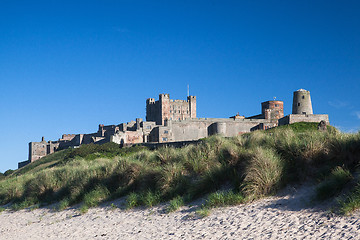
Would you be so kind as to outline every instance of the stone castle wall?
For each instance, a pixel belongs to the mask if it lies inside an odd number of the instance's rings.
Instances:
[[[317,122],[324,121],[329,125],[329,119],[327,114],[291,114],[284,117],[283,106],[283,102],[275,100],[261,103],[261,114],[249,117],[240,116],[239,114],[229,118],[196,118],[196,96],[188,96],[186,100],[171,100],[169,94],[160,94],[157,102],[153,97],[146,100],[146,122],[139,118],[133,121],[116,125],[111,125],[105,126],[100,124],[97,132],[88,134],[65,134],[57,141],[52,141],[46,142],[43,138],[41,142],[33,142],[29,143],[29,161],[19,162],[19,168],[27,164],[37,160],[57,150],[91,143],[98,144],[102,144],[108,142],[114,142],[123,145],[127,145],[143,143],[166,143],[195,141],[212,135],[219,134],[228,137],[234,136],[260,129],[266,129],[297,122]],[[312,111],[310,98],[310,94],[307,90],[300,89],[294,93],[295,111],[304,111],[304,108],[299,108],[298,100],[301,106],[306,106],[307,111]]]
[[[157,132],[154,135],[153,142],[160,142],[158,143],[166,142],[189,141],[196,140],[217,134],[221,134],[225,136],[230,137],[238,135],[249,132],[253,130],[260,129],[260,124],[270,124],[270,120],[264,119],[241,119],[219,118],[200,118],[198,119],[192,119],[176,121],[169,121],[166,126],[161,126],[154,130]]]
[[[279,126],[284,125],[286,125],[298,122],[316,122],[325,121],[328,126],[329,124],[329,116],[326,114],[290,114],[281,119],[279,119]]]

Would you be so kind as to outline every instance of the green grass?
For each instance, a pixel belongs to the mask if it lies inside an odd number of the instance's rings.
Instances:
[[[12,210],[16,211],[19,210],[33,206],[37,204],[39,204],[35,201],[30,199],[26,199],[20,202],[15,203],[11,205]]]
[[[216,192],[209,194],[206,200],[205,204],[203,204],[200,208],[196,210],[196,213],[202,218],[206,217],[211,214],[211,209],[214,208],[228,206],[236,205],[244,203],[247,201],[243,194],[239,193],[235,193],[232,191],[216,191]]]
[[[149,191],[142,192],[138,194],[133,192],[128,195],[127,200],[127,205],[126,203],[127,209],[129,209],[140,206],[144,206],[151,207],[161,202],[161,194],[156,192],[152,192],[151,190],[147,190]]]
[[[328,176],[317,186],[316,191],[316,196],[318,200],[325,200],[338,194],[344,187],[348,182],[352,180],[353,177],[349,171],[338,166],[333,170],[332,171],[329,176]]]
[[[126,207],[127,209],[131,209],[140,205],[139,201],[139,197],[137,193],[131,192],[133,193],[130,193],[127,197],[127,202]]]
[[[183,197],[179,196],[176,197],[170,201],[168,206],[167,208],[167,212],[172,212],[177,211],[180,207],[184,205],[184,201]]]
[[[148,207],[152,207],[152,206],[156,205],[161,202],[161,197],[160,193],[155,193],[149,190],[145,193],[141,194],[140,201],[142,204]]]
[[[242,194],[238,193],[234,193],[233,191],[216,191],[218,192],[210,193],[206,201],[205,206],[209,208],[220,207],[226,206],[237,205],[245,202],[245,198]]]
[[[353,181],[357,167],[360,163],[360,134],[346,134],[333,130],[318,132],[316,123],[299,123],[264,131],[258,131],[231,138],[216,136],[203,139],[197,144],[178,148],[167,147],[151,150],[141,147],[121,148],[116,144],[112,143],[101,145],[83,145],[79,148],[63,150],[47,156],[16,171],[0,180],[0,206],[11,202],[13,210],[29,207],[35,204],[43,204],[58,203],[58,209],[64,209],[80,202],[84,211],[110,199],[127,197],[127,208],[142,206],[150,207],[163,202],[169,202],[169,210],[174,211],[184,204],[205,196],[210,197],[204,207],[209,208],[241,203],[247,199],[254,199],[273,194],[288,184],[305,182],[310,179],[320,182],[317,192],[320,200],[335,198],[345,187],[351,193],[355,191]],[[224,187],[233,191],[221,192]]]
[[[272,128],[265,131],[267,131],[272,132],[284,129],[290,129],[295,132],[299,133],[300,132],[313,131],[311,132],[317,131],[319,122],[298,122],[296,123],[292,123],[294,124],[280,126],[276,128]],[[327,125],[327,132],[332,133],[338,131],[332,126]]]
[[[133,153],[141,151],[145,147],[140,146],[128,147],[124,148],[120,148],[120,145],[110,142],[101,145],[95,144],[90,144],[82,145],[81,147],[73,149],[72,150],[67,152],[64,158],[65,163],[66,162],[76,158],[83,158],[87,160],[94,160],[98,158],[112,158],[116,156],[124,156],[129,155]]]
[[[89,206],[85,204],[84,204],[80,207],[79,212],[80,210],[80,214],[84,214],[88,212],[89,208]]]
[[[345,198],[345,199],[339,201],[339,202],[340,208],[339,206],[340,213],[347,215],[360,208],[360,185],[358,184]]]
[[[196,213],[199,217],[204,218],[210,215],[211,211],[209,208],[203,205],[204,206],[201,206],[198,210],[197,208]]]
[[[253,154],[249,160],[249,163],[246,170],[246,176],[244,179],[244,191],[250,195],[261,196],[265,196],[276,192],[280,187],[282,183],[282,176],[284,172],[285,167],[285,163],[275,151],[268,149],[257,147],[253,152]]]
[[[23,175],[29,173],[34,173],[40,171],[42,171],[47,168],[51,168],[54,164],[56,164],[63,159],[68,153],[72,151],[72,149],[65,149],[67,150],[62,150],[46,156],[38,160],[19,169],[13,172],[12,175],[18,176]]]
[[[98,185],[91,191],[85,194],[84,197],[83,201],[86,206],[90,207],[94,207],[98,205],[99,203],[108,198],[110,194],[108,190],[105,186]]]
[[[58,205],[57,208],[58,211],[61,211],[69,207],[70,206],[70,202],[69,199],[65,198],[66,199],[61,200]]]
[[[112,211],[113,210],[114,210],[118,208],[114,203],[111,203],[110,207]]]

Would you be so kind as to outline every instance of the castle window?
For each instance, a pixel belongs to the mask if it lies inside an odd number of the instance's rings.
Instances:
[[[304,96],[302,96],[302,99],[304,99]]]
[[[279,105],[277,104],[275,104],[275,107],[279,107]]]
[[[169,132],[166,130],[165,129],[164,134],[167,134]]]
[[[298,106],[300,106],[300,103],[298,103]]]
[[[164,141],[168,141],[168,139],[164,137],[164,138],[161,139]]]

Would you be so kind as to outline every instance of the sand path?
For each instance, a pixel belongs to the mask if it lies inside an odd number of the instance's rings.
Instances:
[[[77,207],[58,212],[48,208],[43,208],[32,210],[24,210],[13,212],[6,210],[0,214],[0,239],[132,239],[261,239],[360,239],[360,211],[349,217],[340,217],[320,209],[325,207],[323,202],[314,207],[310,207],[312,188],[308,186],[301,186],[296,189],[292,188],[287,189],[277,196],[260,200],[250,204],[231,207],[220,208],[212,210],[211,215],[205,218],[198,218],[195,213],[195,207],[187,206],[173,213],[164,213],[165,205],[146,209],[125,210],[117,208],[111,208],[109,203],[100,207],[90,209],[88,213],[80,215]],[[111,203],[120,206],[124,201],[120,199]]]

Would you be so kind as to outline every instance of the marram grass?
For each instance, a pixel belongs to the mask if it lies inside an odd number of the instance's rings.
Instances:
[[[351,193],[347,195],[344,199],[339,200],[339,202],[340,208],[339,206],[340,213],[347,215],[348,215],[352,212],[360,208],[360,185],[358,184],[352,191]]]
[[[0,205],[10,204],[15,209],[27,208],[39,204],[44,205],[57,202],[59,210],[80,202],[85,213],[87,209],[110,199],[126,197],[128,209],[139,206],[153,206],[162,202],[169,202],[169,210],[173,211],[199,197],[208,196],[203,212],[207,213],[209,208],[242,203],[246,200],[274,194],[280,189],[290,183],[305,181],[311,179],[325,183],[317,189],[325,189],[331,180],[339,185],[327,198],[336,198],[343,188],[349,187],[349,192],[354,192],[354,173],[360,162],[360,134],[345,134],[332,129],[325,132],[317,131],[312,124],[301,123],[274,129],[270,131],[259,131],[231,138],[215,136],[204,139],[196,145],[189,145],[182,148],[167,147],[156,150],[149,150],[143,147],[121,148],[113,143],[101,145],[84,145],[77,149],[66,149],[45,157],[11,174],[0,180]],[[349,198],[356,199],[355,192]],[[360,208],[354,203],[352,209]],[[225,188],[227,192],[218,191]]]
[[[176,197],[169,201],[169,204],[167,208],[167,212],[172,212],[176,211],[181,207],[184,205],[184,201],[183,197],[179,196]]]

